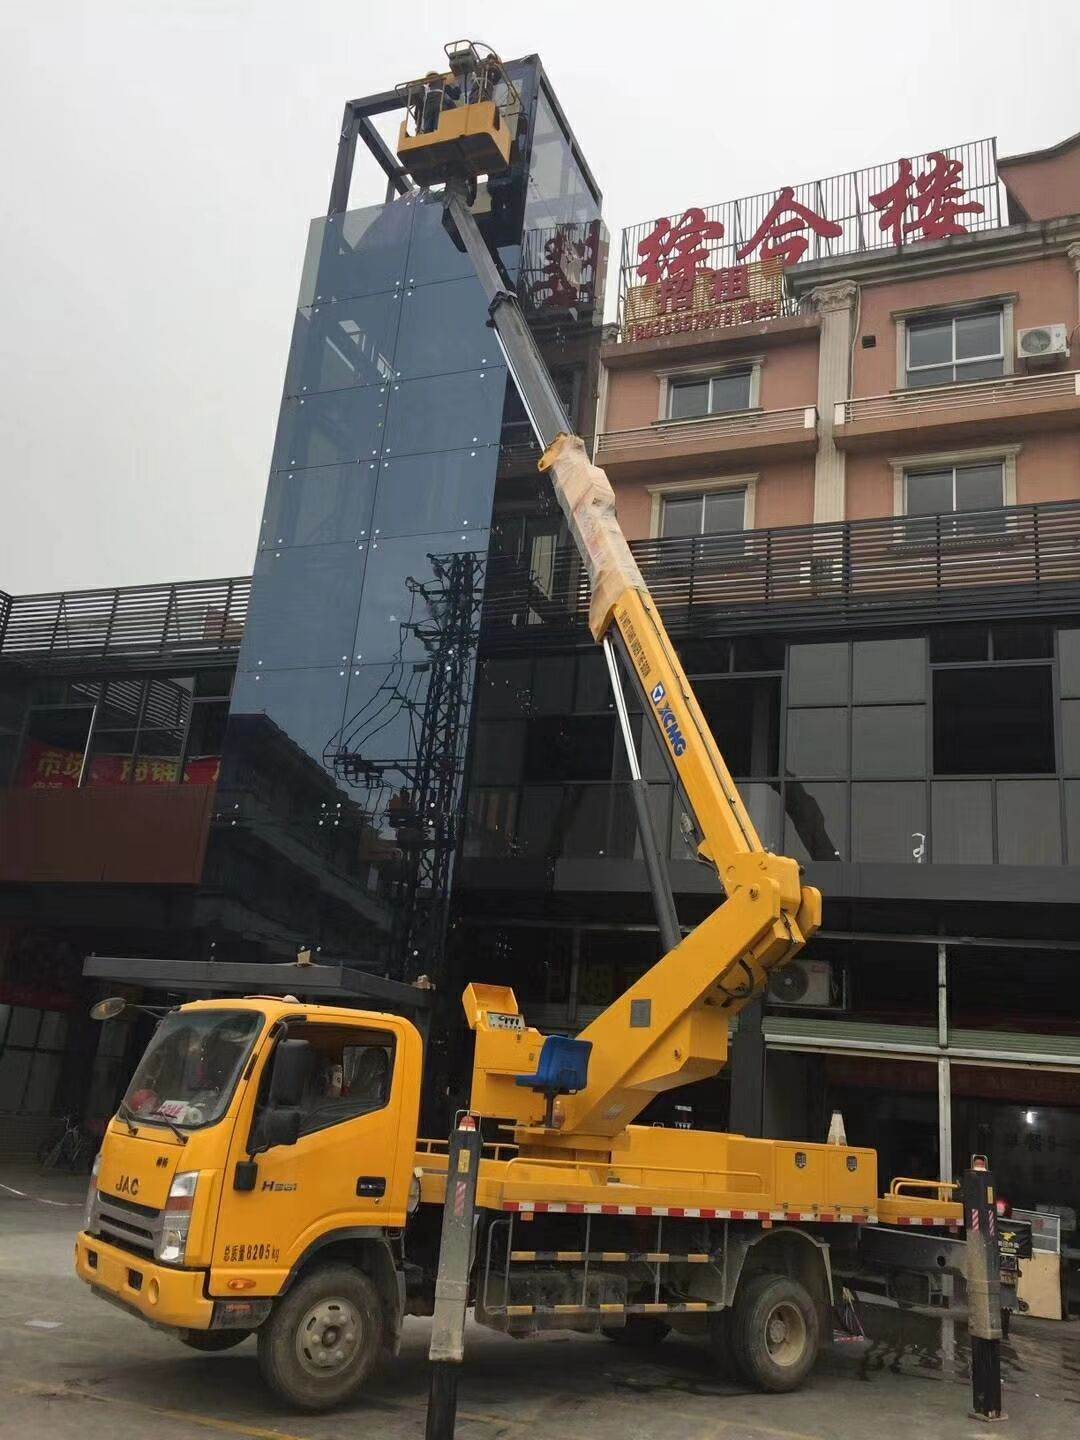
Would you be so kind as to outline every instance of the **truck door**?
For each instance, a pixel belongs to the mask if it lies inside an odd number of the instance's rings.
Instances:
[[[400,1063],[404,1037],[391,1017],[366,1016],[355,1024],[329,1018],[290,1023],[286,1038],[306,1042],[310,1049],[308,1078],[304,1082],[298,1138],[294,1144],[279,1144],[260,1153],[252,1189],[236,1189],[237,1163],[244,1183],[249,1134],[258,1136],[261,1114],[267,1105],[273,1054],[269,1056],[246,1123],[243,1112],[236,1127],[228,1169],[223,1177],[222,1200],[214,1246],[211,1286],[213,1294],[235,1294],[240,1280],[256,1282],[242,1286],[250,1295],[273,1294],[306,1251],[331,1231],[404,1224],[415,1137],[415,1102],[407,1104],[407,1066]],[[402,1125],[410,1132],[402,1144]]]

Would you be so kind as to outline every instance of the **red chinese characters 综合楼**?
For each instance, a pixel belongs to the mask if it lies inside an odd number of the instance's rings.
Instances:
[[[941,239],[968,234],[967,228],[956,218],[961,214],[985,212],[982,203],[963,199],[963,162],[948,157],[942,152],[930,152],[927,157],[930,165],[916,178],[911,160],[901,159],[898,163],[898,175],[892,185],[869,197],[870,206],[881,213],[879,228],[882,232],[891,231],[894,244],[901,245],[905,238],[913,236],[926,240]],[[910,222],[904,219],[909,207],[915,216]]]
[[[819,215],[795,199],[794,188],[788,185],[780,191],[773,204],[750,240],[737,251],[737,259],[746,260],[760,247],[759,259],[763,260],[780,259],[787,267],[799,263],[809,247],[808,231],[822,238],[841,238],[843,231],[840,225]]]

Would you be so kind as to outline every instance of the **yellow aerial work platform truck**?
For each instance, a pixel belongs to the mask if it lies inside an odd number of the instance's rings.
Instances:
[[[487,1130],[478,1168],[473,1260],[463,1286],[477,1322],[519,1336],[547,1327],[596,1330],[625,1343],[656,1344],[670,1329],[703,1334],[749,1384],[780,1392],[801,1384],[831,1328],[840,1275],[883,1289],[903,1274],[905,1299],[942,1300],[963,1269],[962,1208],[939,1182],[899,1181],[880,1196],[875,1151],[839,1143],[803,1143],[634,1125],[656,1094],[717,1073],[727,1060],[730,1023],[820,926],[821,895],[803,884],[797,862],[765,850],[721,756],[617,522],[612,488],[570,429],[557,393],[517,305],[468,208],[477,176],[506,164],[514,91],[496,56],[466,44],[448,48],[450,70],[406,87],[400,159],[425,185],[443,184],[449,237],[470,255],[489,301],[491,323],[539,439],[548,473],[591,578],[590,628],[606,655],[647,841],[648,817],[623,694],[624,678],[635,687],[699,829],[699,854],[715,868],[726,898],[704,922],[683,938],[661,876],[652,873],[665,955],[574,1040],[529,1028],[509,987],[469,984],[464,996],[465,1016],[476,1036],[470,1112]],[[263,1376],[285,1400],[312,1411],[330,1408],[357,1392],[382,1351],[394,1351],[405,1314],[433,1314],[449,1146],[417,1136],[424,1062],[420,1032],[403,1016],[259,997],[188,1003],[163,1019],[104,1138],[76,1247],[76,1272],[98,1293],[201,1351],[225,1350],[256,1331]],[[660,863],[655,846],[644,845],[653,872]]]

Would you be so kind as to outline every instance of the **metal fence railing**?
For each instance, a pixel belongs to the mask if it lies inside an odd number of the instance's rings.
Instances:
[[[834,421],[837,426],[864,421],[877,421],[949,410],[980,408],[1000,404],[1020,403],[1025,404],[1056,398],[1075,399],[1080,405],[1080,371],[1058,371],[1044,374],[1016,374],[983,381],[970,381],[948,385],[911,389],[880,395],[850,398],[836,403]]]
[[[599,462],[616,453],[660,446],[678,448],[698,441],[763,434],[774,436],[778,433],[790,431],[814,432],[817,418],[816,406],[800,406],[771,410],[748,410],[712,415],[704,418],[662,422],[639,428],[606,432],[597,438],[596,455]]]
[[[673,632],[685,634],[715,623],[729,630],[857,618],[900,623],[912,617],[1010,613],[1022,605],[1041,611],[1080,603],[1080,500],[936,516],[892,517],[684,538],[638,541],[630,545],[651,593]],[[524,564],[502,559],[490,564],[482,624],[485,647],[556,643],[585,635],[590,592],[586,574],[574,548],[559,547],[540,577]]]
[[[5,597],[0,602],[0,658],[73,657],[94,659],[133,655],[151,657],[176,653],[201,654],[236,651],[240,644],[250,596],[250,576],[213,580]]]

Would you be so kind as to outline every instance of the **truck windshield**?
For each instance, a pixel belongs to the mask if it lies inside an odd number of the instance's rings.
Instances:
[[[202,1012],[175,1012],[164,1019],[138,1065],[121,1105],[121,1113],[134,1120],[193,1129],[215,1123],[226,1109],[264,1019],[258,1012],[210,1010]]]

